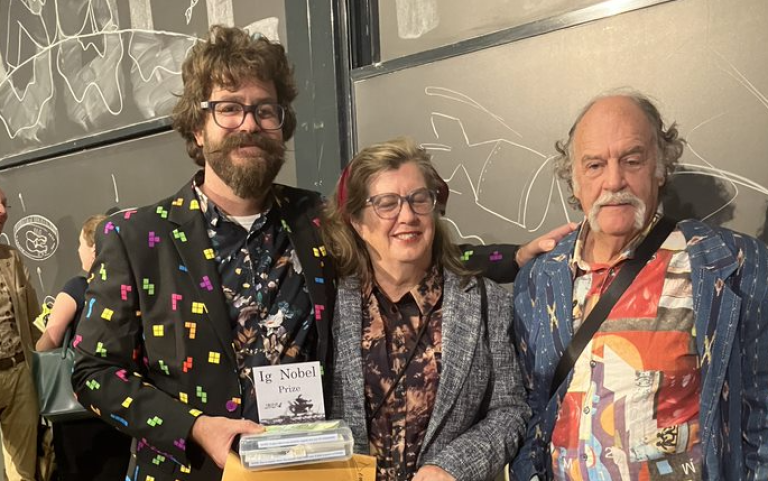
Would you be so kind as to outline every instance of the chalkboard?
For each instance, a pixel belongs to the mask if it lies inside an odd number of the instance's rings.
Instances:
[[[89,215],[103,213],[112,208],[123,209],[144,205],[173,194],[186,182],[190,180],[197,167],[190,158],[186,156],[182,139],[174,131],[54,159],[3,170],[0,179],[0,187],[5,193],[11,206],[8,221],[0,238],[0,242],[17,247],[23,255],[25,263],[31,272],[39,295],[55,295],[68,279],[80,272],[80,264],[77,252],[78,236],[83,222]]]
[[[204,36],[210,25],[221,24],[243,26],[286,44],[284,0],[69,0],[62,2],[0,0],[0,19],[3,19],[0,38],[0,165],[38,158],[146,131],[158,131],[168,124],[167,117],[176,101],[174,94],[181,90],[180,66],[187,52],[198,38]]]
[[[381,60],[385,61],[451,44],[514,26],[521,25],[600,2],[601,0],[490,0],[473,2],[471,6],[464,0],[378,0],[378,8]]]
[[[333,30],[333,1],[289,2],[278,0],[74,0],[63,2],[0,0],[0,17],[4,21],[0,36],[0,185],[13,205],[0,242],[20,248],[40,295],[55,295],[66,280],[80,272],[77,250],[79,227],[88,216],[114,208],[122,209],[149,204],[175,192],[190,179],[195,168],[178,133],[169,130],[167,117],[175,101],[173,94],[181,88],[178,69],[191,43],[216,23],[245,26],[285,45],[300,92],[295,104],[298,122],[294,139],[287,144],[286,162],[276,181],[327,192],[333,187],[341,163],[337,89],[336,40]],[[85,72],[95,73],[104,65],[96,52],[121,53],[119,64],[110,65],[110,72],[116,74],[121,111],[103,113],[110,104],[102,99],[104,78],[84,81]],[[82,45],[90,57],[72,72],[55,63],[72,44]],[[86,129],[78,123],[89,117],[70,109],[74,102],[92,109],[101,108],[103,115]],[[12,123],[18,114],[36,113],[41,120],[25,130]],[[34,76],[29,67],[55,69],[53,78]],[[88,85],[79,101],[73,96],[70,84],[78,88]],[[76,36],[72,32],[74,19],[84,20]],[[51,95],[48,102],[40,101],[42,92]]]
[[[768,183],[768,56],[764,51],[768,41],[768,2],[761,0],[674,0],[574,25],[550,18],[548,31],[540,24],[511,30],[510,41],[445,58],[444,51],[434,51],[435,62],[427,58],[415,65],[388,70],[387,62],[357,71],[354,86],[357,147],[401,135],[411,135],[430,150],[451,191],[447,219],[455,225],[457,237],[481,242],[525,241],[567,220],[579,220],[581,215],[567,206],[567,187],[556,180],[551,165],[555,140],[563,138],[580,108],[594,95],[615,87],[632,86],[654,97],[667,120],[676,120],[689,144],[682,159],[682,169],[670,180],[671,192],[664,202],[668,214],[702,219],[765,238]],[[535,35],[516,35],[525,31]]]
[[[5,193],[11,206],[9,213],[10,217],[0,238],[0,242],[18,248],[33,276],[33,281],[40,295],[55,295],[68,279],[81,271],[77,252],[78,238],[82,224],[89,215],[103,213],[111,209],[123,210],[152,203],[173,194],[189,181],[198,168],[186,154],[183,140],[176,132],[170,131],[78,153],[3,170],[0,176],[0,187]],[[296,173],[287,165],[276,180],[287,184]]]

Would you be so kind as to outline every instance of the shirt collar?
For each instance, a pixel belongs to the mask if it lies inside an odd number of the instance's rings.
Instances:
[[[194,176],[192,182],[192,187],[197,198],[202,212],[210,225],[215,228],[222,222],[230,222],[239,225],[231,216],[222,210],[211,200],[203,192],[201,188],[204,182],[204,170],[200,169]],[[272,207],[272,200],[269,196],[266,200],[269,204],[267,209],[259,215],[253,225],[262,224],[257,220],[263,217],[267,217]]]
[[[584,272],[588,272],[600,268],[610,267],[618,264],[625,260],[633,257],[637,248],[647,236],[652,229],[662,217],[662,211],[657,211],[649,224],[644,229],[634,236],[621,252],[615,260],[607,264],[602,264],[594,263],[591,265],[583,259],[583,250],[590,232],[589,221],[583,221],[578,235],[576,240],[574,252],[569,264],[573,272],[580,270]]]
[[[398,301],[392,304],[396,304],[406,299],[409,295],[417,305],[422,316],[426,315],[431,312],[441,299],[444,279],[443,280],[442,268],[434,264],[427,272],[421,281]],[[365,300],[375,293],[379,293],[391,301],[386,295],[383,290],[379,288],[374,279],[371,283],[363,287],[362,292]]]

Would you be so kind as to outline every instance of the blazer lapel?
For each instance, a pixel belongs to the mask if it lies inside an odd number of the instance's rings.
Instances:
[[[573,319],[572,315],[573,281],[569,261],[572,257],[577,233],[573,233],[557,245],[554,251],[535,261],[542,264],[538,277],[531,282],[535,282],[533,304],[523,312],[527,312],[531,318],[540,320],[534,323],[528,322],[526,326],[528,332],[527,337],[530,343],[529,348],[535,350],[536,366],[552,365],[552,369],[548,369],[540,376],[540,380],[530,395],[532,404],[546,406],[553,402],[557,396],[550,397],[549,393],[556,366],[573,337]],[[570,373],[565,383],[570,382]],[[529,288],[524,283],[522,288]]]
[[[313,204],[309,193],[302,195],[290,195],[296,190],[280,185],[274,185],[274,200],[287,227],[291,243],[300,262],[308,291],[313,305],[315,322],[319,338],[317,357],[323,364],[324,369],[331,356],[329,335],[335,296],[333,281],[335,277],[330,260],[317,230],[319,226],[319,218],[315,216],[318,205]],[[326,375],[323,379],[330,379]]]
[[[225,348],[224,352],[233,366],[238,366],[232,346],[232,329],[222,289],[220,277],[216,265],[213,249],[208,236],[204,218],[193,190],[187,185],[180,192],[170,208],[168,220],[177,227],[171,233],[171,240],[184,264],[178,267],[189,275],[196,291],[197,298],[202,300],[205,310],[220,341]]]
[[[557,355],[556,362],[558,361],[573,338],[573,314],[572,310],[573,288],[572,272],[568,264],[573,253],[560,252],[545,260],[543,272],[545,277],[541,280],[545,288],[538,291],[536,303],[542,302],[541,308],[546,310],[546,326],[539,326],[540,329],[547,329],[550,334],[546,337],[552,339],[554,351]]]
[[[716,412],[715,405],[722,391],[731,355],[731,350],[738,327],[738,322],[734,322],[734,317],[740,312],[741,298],[731,289],[729,279],[738,271],[739,261],[717,233],[705,225],[682,222],[680,226],[688,242],[687,250],[691,260],[692,269],[691,278],[694,300],[696,343],[701,365],[702,393],[716,393],[712,396],[702,396],[700,411],[702,419],[702,428],[712,427]],[[703,437],[704,453],[710,441],[708,437]]]
[[[354,427],[359,426],[361,431],[353,433],[359,448],[366,452],[368,436],[365,403],[365,395],[363,365],[361,350],[362,342],[362,307],[359,283],[353,279],[347,279],[339,286],[338,295],[337,314],[335,318],[336,325],[334,331],[336,336],[335,343],[337,347],[337,365],[347,367],[336,375],[341,376],[343,388],[343,402],[344,416],[350,420],[350,426]]]
[[[460,285],[461,278],[446,270],[444,274],[442,339],[443,345],[442,366],[435,404],[424,438],[423,446],[427,446],[432,442],[437,430],[447,418],[467,379],[471,374],[471,369],[477,344],[480,340],[480,297],[476,279],[472,279],[463,289]]]

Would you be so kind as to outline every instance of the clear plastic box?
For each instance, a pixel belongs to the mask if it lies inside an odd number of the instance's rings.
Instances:
[[[241,436],[239,451],[242,465],[247,469],[254,470],[298,465],[311,463],[349,460],[353,453],[353,439],[351,431],[344,421],[336,420],[299,424],[266,426],[266,432],[259,434]]]

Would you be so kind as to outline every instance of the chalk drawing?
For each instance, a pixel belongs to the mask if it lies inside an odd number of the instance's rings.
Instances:
[[[146,118],[151,118],[170,112],[175,104],[177,99],[167,92],[178,92],[182,91],[181,70],[181,63],[196,41],[196,38],[171,32],[163,32],[160,38],[157,32],[142,32],[132,29],[129,42],[128,53],[131,60],[130,75],[133,97],[137,107]]]
[[[29,9],[34,17],[24,16],[25,23],[7,18],[7,35],[18,35],[18,52],[10,52],[11,42],[5,42],[6,50],[0,53],[7,64],[7,74],[0,78],[0,122],[11,139],[37,140],[41,131],[53,125],[53,98],[58,94],[66,108],[68,120],[86,129],[97,126],[102,119],[119,115],[124,109],[124,75],[120,65],[127,54],[131,61],[131,82],[136,103],[146,117],[156,116],[160,107],[168,110],[174,99],[168,93],[168,77],[180,77],[180,63],[197,38],[185,34],[151,30],[153,22],[149,0],[130,0],[131,21],[139,28],[119,28],[115,1],[79,0],[65,6],[55,2],[48,8],[55,8],[55,31],[49,32],[40,9]],[[22,48],[27,51],[34,47],[34,52],[23,57]],[[170,97],[169,102],[161,102],[158,97]],[[82,13],[74,21],[72,11]],[[125,51],[126,42],[130,48]]]
[[[198,2],[198,0],[191,0],[190,3],[189,7],[186,9],[185,14],[185,18],[187,25],[191,22],[193,11]]]
[[[443,220],[452,225],[457,233],[457,237],[462,241],[467,240],[471,242],[474,241],[484,245],[485,243],[482,238],[476,235],[470,234],[465,235],[461,230],[458,224],[454,221],[448,217],[444,217]]]
[[[463,115],[450,115],[441,109],[431,110],[429,118],[431,130],[435,141],[421,143],[422,147],[433,152],[435,163],[448,183],[452,194],[464,195],[464,202],[471,202],[498,220],[532,232],[540,232],[549,216],[556,215],[554,222],[566,222],[582,216],[570,208],[567,202],[570,192],[557,178],[553,170],[554,153],[545,153],[525,144],[520,133],[513,129],[503,117],[461,92],[438,86],[429,86],[424,89],[425,96],[446,99],[451,105],[460,104],[481,114],[481,122],[499,125],[510,135],[490,138],[471,138]],[[717,114],[697,125],[687,133],[688,140],[687,151],[702,163],[680,162],[678,171],[673,176],[695,175],[715,178],[724,183],[729,195],[709,212],[700,213],[702,220],[707,220],[735,203],[743,188],[768,197],[768,187],[746,177],[718,166],[699,152],[695,143],[690,140],[699,129],[724,115]],[[500,210],[489,206],[488,197],[483,195],[484,188],[494,189],[510,188],[511,192],[519,192],[519,199],[509,198],[509,209]],[[768,109],[768,97],[754,87],[752,83],[724,59],[720,59],[741,85]],[[494,162],[513,163],[521,177],[514,179],[494,179],[492,168]],[[470,232],[462,232],[457,220],[447,219],[462,239],[483,240],[478,236]],[[469,191],[464,192],[455,185],[469,185]],[[528,153],[523,161],[516,157],[519,152]],[[478,130],[498,132],[498,129],[487,128]],[[472,122],[477,123],[477,116],[473,115]],[[478,132],[476,124],[471,131]]]
[[[150,0],[129,0],[129,8],[132,27],[137,29],[150,30],[154,30],[154,22]]]
[[[139,123],[169,115],[176,101],[174,94],[181,90],[181,63],[197,40],[195,34],[200,25],[194,18],[202,15],[209,24],[235,25],[233,0],[195,0],[187,0],[186,5],[166,7],[163,0],[126,0],[128,15],[118,11],[118,0],[70,0],[66,2],[36,1],[11,1],[0,24],[0,136],[17,141],[0,147],[0,163],[6,157],[60,142],[64,142],[109,129]],[[270,18],[253,22],[254,17],[239,20],[273,40],[279,41],[279,18]],[[194,26],[195,31],[179,32],[158,27],[157,12],[174,12],[184,25]]]
[[[244,28],[251,34],[259,33],[273,42],[280,42],[278,29],[279,25],[279,20],[276,16],[259,20],[250,24]]]
[[[439,24],[438,0],[396,0],[396,7],[398,30],[399,37],[403,39],[415,39],[421,37],[436,28]]]
[[[234,19],[232,0],[208,0],[206,4],[207,6],[207,13],[209,20],[209,25],[221,24],[228,25],[234,25]]]
[[[45,292],[45,285],[43,280],[42,269],[39,265],[36,269],[36,271],[41,288],[41,292]]]
[[[111,174],[111,177],[113,186],[115,203],[118,204],[119,202],[119,195],[116,178],[114,174]]]
[[[427,86],[424,93],[428,96],[445,98],[447,100],[467,105],[486,114],[518,137],[522,137],[520,133],[510,127],[501,116],[495,114],[485,107],[468,96],[459,92],[446,88],[434,86]]]
[[[50,220],[43,216],[37,215],[30,215],[24,217],[17,222],[14,227],[13,233],[15,245],[20,252],[27,257],[33,260],[41,261],[49,258],[55,254],[59,244],[59,232],[57,227]]]
[[[530,232],[539,232],[550,213],[550,206],[554,203],[561,205],[565,221],[569,221],[572,214],[568,208],[566,199],[552,171],[552,157],[520,142],[521,134],[509,126],[503,118],[464,93],[437,86],[425,87],[425,95],[446,99],[450,102],[462,104],[479,112],[490,121],[500,125],[510,136],[479,140],[470,138],[462,118],[434,110],[430,114],[431,131],[438,142],[421,144],[425,149],[436,152],[435,161],[448,183],[452,193],[466,194],[453,186],[467,180],[469,187],[468,198],[478,207],[500,221],[522,228]],[[524,179],[519,200],[510,199],[509,209],[502,212],[489,206],[483,195],[483,188],[490,182],[489,188],[497,190],[504,179],[489,178],[491,165],[495,162],[512,163],[516,161],[507,154],[522,151],[533,155],[534,161],[523,166],[516,162],[516,168],[528,167],[529,171],[521,174],[520,180]],[[456,148],[468,149],[473,155],[466,159],[452,159],[456,165],[446,174],[441,166]],[[469,239],[484,242],[482,238],[472,233],[462,233],[457,222],[448,218],[462,239]],[[441,130],[447,123],[453,131],[457,126],[461,134],[459,139],[446,137]],[[532,207],[544,202],[545,210],[536,218],[532,218]],[[539,194],[534,202],[534,187]],[[545,192],[544,200],[540,192]]]

